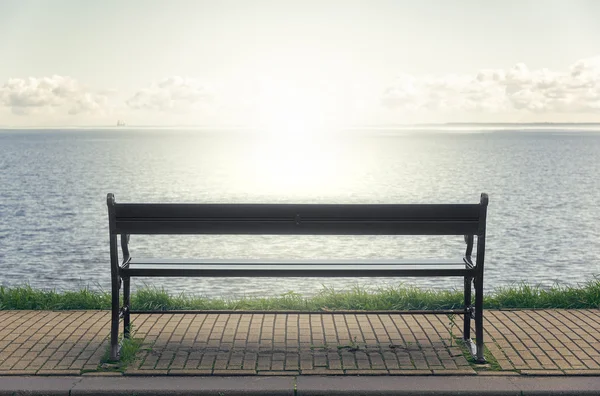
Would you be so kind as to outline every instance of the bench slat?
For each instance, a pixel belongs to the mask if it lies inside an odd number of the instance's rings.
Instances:
[[[292,219],[285,221],[251,220],[236,221],[228,220],[181,220],[129,219],[116,221],[115,233],[136,234],[224,234],[283,235],[458,235],[477,234],[479,225],[479,221],[397,221],[393,220],[371,221],[367,220],[329,221],[317,221],[303,220],[298,223]]]
[[[433,275],[448,276],[461,276],[474,271],[465,265],[462,259],[454,260],[435,259],[431,260],[397,260],[393,259],[363,260],[267,260],[255,259],[241,260],[219,259],[192,260],[182,259],[171,260],[163,259],[137,259],[129,262],[129,266],[124,269],[124,273],[134,276],[186,276],[209,277],[213,276],[228,277],[256,276],[263,277],[287,277],[291,276],[314,277],[344,277],[357,276],[362,277],[385,276],[429,276]]]
[[[173,265],[230,265],[234,266],[238,265],[265,266],[279,265],[290,266],[292,265],[327,266],[360,265],[365,267],[378,265],[389,266],[421,265],[430,266],[445,266],[449,265],[464,266],[465,263],[462,257],[454,259],[320,259],[219,259],[191,259],[187,258],[181,259],[147,258],[133,258],[129,263],[130,266],[135,265],[162,265],[166,266]]]
[[[114,205],[117,220],[128,218],[180,219],[214,219],[261,220],[294,219],[298,214],[304,219],[316,220],[321,219],[325,220],[346,219],[385,219],[408,220],[413,219],[428,220],[479,220],[480,204],[171,204],[152,204],[118,203]]]

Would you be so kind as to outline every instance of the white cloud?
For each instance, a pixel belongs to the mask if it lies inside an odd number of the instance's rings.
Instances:
[[[107,97],[90,90],[71,77],[54,75],[50,77],[11,78],[5,84],[0,87],[0,103],[11,109],[12,113],[19,115],[29,115],[41,112],[45,113],[77,115],[82,114],[98,114],[106,110],[108,103]]]
[[[96,95],[89,93],[85,93],[77,98],[74,102],[68,113],[72,115],[84,113],[89,113],[94,114],[102,111],[108,107],[108,100],[106,96]]]
[[[180,114],[184,114],[190,111],[198,109],[211,103],[214,97],[211,91],[205,86],[195,79],[187,78],[176,76],[172,76],[152,84],[149,88],[143,89],[134,94],[127,102],[128,106],[133,109],[156,111]]]
[[[0,121],[6,125],[113,125],[119,118],[130,124],[245,124],[252,123],[274,125],[290,124],[369,123],[471,121],[475,122],[562,121],[600,121],[600,56],[577,61],[564,70],[532,69],[521,63],[507,69],[488,69],[469,74],[414,75],[404,73],[383,90],[381,81],[375,79],[362,82],[332,81],[299,73],[259,79],[231,80],[227,83],[214,81],[215,90],[196,79],[172,76],[135,91],[125,92],[92,89],[71,77],[57,75],[46,77],[12,78],[0,85]]]
[[[523,112],[541,114],[562,114],[571,113],[592,114],[600,111],[600,56],[577,61],[566,71],[553,71],[546,69],[531,70],[522,62],[507,70],[483,70],[474,75],[414,76],[403,74],[395,82],[385,90],[381,100],[385,107],[407,113],[508,113]]]

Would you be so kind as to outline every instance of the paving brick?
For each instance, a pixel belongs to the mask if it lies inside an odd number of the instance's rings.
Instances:
[[[449,321],[446,315],[324,314],[249,314],[147,315],[133,315],[139,337],[143,339],[144,350],[139,352],[132,367],[159,373],[163,370],[220,370],[235,369],[290,372],[322,370],[333,372],[341,370],[382,370],[420,372],[452,373],[471,369],[461,351],[450,345]],[[544,372],[559,372],[586,373],[600,370],[600,315],[593,310],[497,311],[487,310],[486,315],[486,345],[503,370],[514,373],[515,369],[539,375]],[[12,313],[0,325],[0,370],[46,370],[55,371],[96,369],[105,350],[109,326],[109,313],[92,311],[44,312],[29,311]],[[26,329],[13,337],[15,328]],[[354,343],[360,347],[356,351],[349,349]]]

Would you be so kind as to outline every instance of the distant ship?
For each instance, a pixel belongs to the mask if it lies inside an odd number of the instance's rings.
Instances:
[[[117,123],[117,127],[126,126],[126,123],[122,120],[118,120]]]

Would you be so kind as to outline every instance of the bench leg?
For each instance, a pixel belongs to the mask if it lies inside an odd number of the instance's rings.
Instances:
[[[483,279],[482,275],[475,277],[475,310],[476,314],[475,317],[476,335],[477,363],[485,363],[484,350],[483,333],[484,335],[483,326]]]
[[[118,355],[119,349],[118,345],[118,341],[119,333],[118,335],[119,321],[119,282],[118,277],[113,277],[112,282],[112,300],[111,335],[110,359],[114,361],[118,360],[119,356]]]
[[[124,338],[130,338],[130,277],[124,277],[123,280],[124,305],[124,314],[123,318],[124,328]]]
[[[463,340],[466,341],[470,340],[471,336],[471,315],[472,293],[472,277],[464,277],[464,304],[465,312],[464,317]]]

